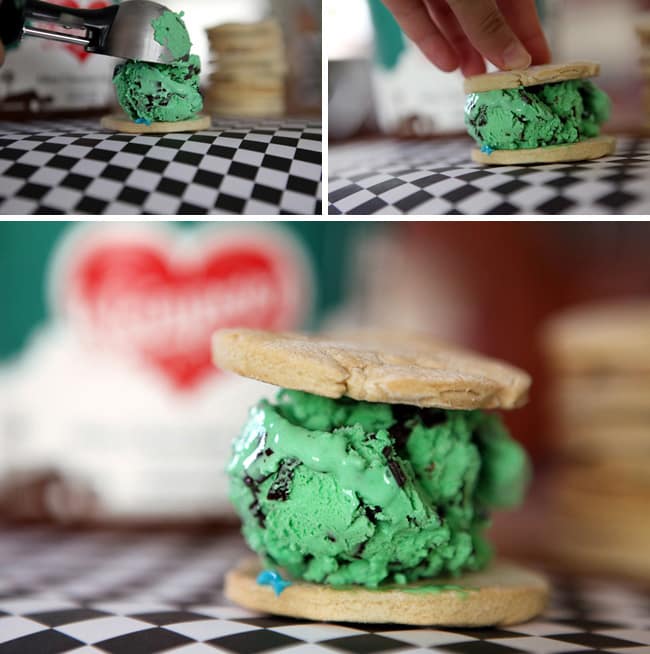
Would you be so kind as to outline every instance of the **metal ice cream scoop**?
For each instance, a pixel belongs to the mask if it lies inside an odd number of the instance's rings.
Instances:
[[[168,10],[165,6],[149,0],[128,0],[120,4],[100,9],[75,9],[52,4],[38,0],[26,0],[22,20],[22,34],[31,36],[81,45],[89,52],[122,58],[157,63],[169,63],[175,60],[169,49],[154,40],[154,29],[152,22]],[[53,23],[58,29],[47,29],[24,25],[25,20]],[[66,33],[65,29],[85,30],[85,36],[77,36]],[[3,5],[12,4],[11,0],[4,0]]]

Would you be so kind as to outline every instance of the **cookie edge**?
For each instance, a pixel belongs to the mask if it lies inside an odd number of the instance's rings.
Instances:
[[[250,610],[308,620],[373,624],[389,623],[415,626],[444,627],[479,627],[512,625],[526,622],[544,611],[550,597],[550,586],[546,578],[534,571],[503,561],[492,563],[493,567],[504,565],[530,576],[530,580],[518,586],[485,586],[475,590],[444,590],[433,593],[417,593],[395,590],[377,592],[363,588],[343,589],[305,582],[294,582],[277,597],[269,587],[257,585],[256,577],[261,567],[257,558],[243,560],[236,568],[226,572],[224,594],[231,602]]]
[[[120,133],[141,134],[155,134],[204,130],[211,127],[211,117],[207,114],[200,114],[191,119],[174,122],[165,121],[152,123],[149,125],[136,123],[125,116],[121,114],[109,114],[101,117],[100,124],[102,128]]]
[[[397,377],[385,375],[379,385],[376,378],[357,378],[356,368],[348,368],[331,355],[331,347],[336,346],[334,334],[322,335],[322,339],[334,341],[329,346],[316,342],[309,352],[296,349],[289,358],[286,340],[311,342],[311,335],[293,332],[274,332],[243,328],[229,328],[216,331],[212,337],[212,360],[217,367],[261,382],[332,398],[349,397],[355,400],[393,404],[407,404],[421,408],[433,407],[451,410],[499,409],[506,410],[518,408],[526,404],[532,379],[528,373],[508,363],[452,346],[448,346],[449,353],[478,359],[488,365],[496,365],[512,377],[508,380],[489,375],[480,370],[466,371],[466,377],[474,379],[465,384],[465,388],[459,389],[457,381],[451,380],[446,384],[418,384],[412,376]],[[380,349],[381,342],[373,347]],[[244,346],[236,343],[244,340]]]
[[[578,79],[586,79],[596,77],[600,74],[600,63],[592,60],[577,60],[569,62],[536,66],[525,69],[498,71],[469,77],[464,80],[464,90],[465,94],[488,92],[486,91],[512,89]]]
[[[595,160],[614,153],[617,145],[616,137],[608,135],[601,135],[575,143],[555,145],[538,148],[511,150],[494,150],[489,154],[476,147],[471,150],[471,158],[476,163],[491,165],[527,165]]]

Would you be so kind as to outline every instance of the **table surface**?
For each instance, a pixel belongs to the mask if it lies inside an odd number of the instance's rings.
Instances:
[[[517,652],[552,654],[605,651],[633,654],[650,653],[650,595],[630,586],[596,581],[555,579],[552,604],[543,616],[529,623],[500,629],[426,629],[393,625],[327,624],[258,615],[230,605],[222,595],[223,574],[247,549],[238,536],[181,532],[127,532],[96,530],[88,532],[41,527],[6,527],[0,531],[0,654],[55,654],[59,652],[130,654],[169,652],[188,654],[208,654],[216,651],[237,653],[285,651],[297,654],[337,652],[466,652],[470,654],[510,654]]]
[[[470,154],[473,143],[468,137],[439,140],[413,140],[381,139],[329,146],[329,214],[423,214],[436,215],[459,214],[622,214],[633,215],[650,213],[650,139],[628,138],[619,138],[615,154],[590,162],[521,166],[485,166],[471,161]]]
[[[322,132],[320,122],[288,119],[279,121],[215,121],[211,129],[197,132],[151,135],[120,134],[101,128],[97,120],[0,122],[0,214],[213,214],[321,214]]]

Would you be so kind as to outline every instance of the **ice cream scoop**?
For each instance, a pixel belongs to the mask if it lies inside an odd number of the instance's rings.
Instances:
[[[24,36],[31,36],[80,45],[88,52],[153,63],[171,63],[179,58],[171,43],[155,39],[156,24],[168,10],[163,5],[147,0],[128,0],[118,5],[97,9],[79,9],[60,6],[37,0],[27,0],[23,3],[4,1],[0,7],[0,23],[4,23],[1,36],[7,44]],[[42,22],[54,25],[57,29],[34,26],[32,22]],[[68,33],[70,29],[86,32],[82,36]]]

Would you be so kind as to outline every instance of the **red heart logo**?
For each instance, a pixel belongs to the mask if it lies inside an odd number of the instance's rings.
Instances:
[[[269,231],[227,234],[217,231],[203,235],[201,248],[192,247],[188,253],[179,258],[176,238],[161,238],[159,233],[131,234],[119,231],[106,234],[84,235],[71,247],[62,247],[58,265],[64,267],[58,282],[66,316],[83,337],[97,345],[136,359],[160,371],[179,389],[191,389],[207,376],[217,372],[211,361],[210,337],[217,328],[240,326],[277,330],[294,328],[300,324],[310,298],[309,273],[299,247],[293,240]]]
[[[62,46],[81,62],[85,61],[91,54],[84,49],[82,45],[66,44]],[[111,2],[104,0],[95,0],[84,7],[84,8],[91,9],[100,9],[110,5]],[[82,8],[75,0],[50,0],[55,4],[66,7],[73,8]]]

